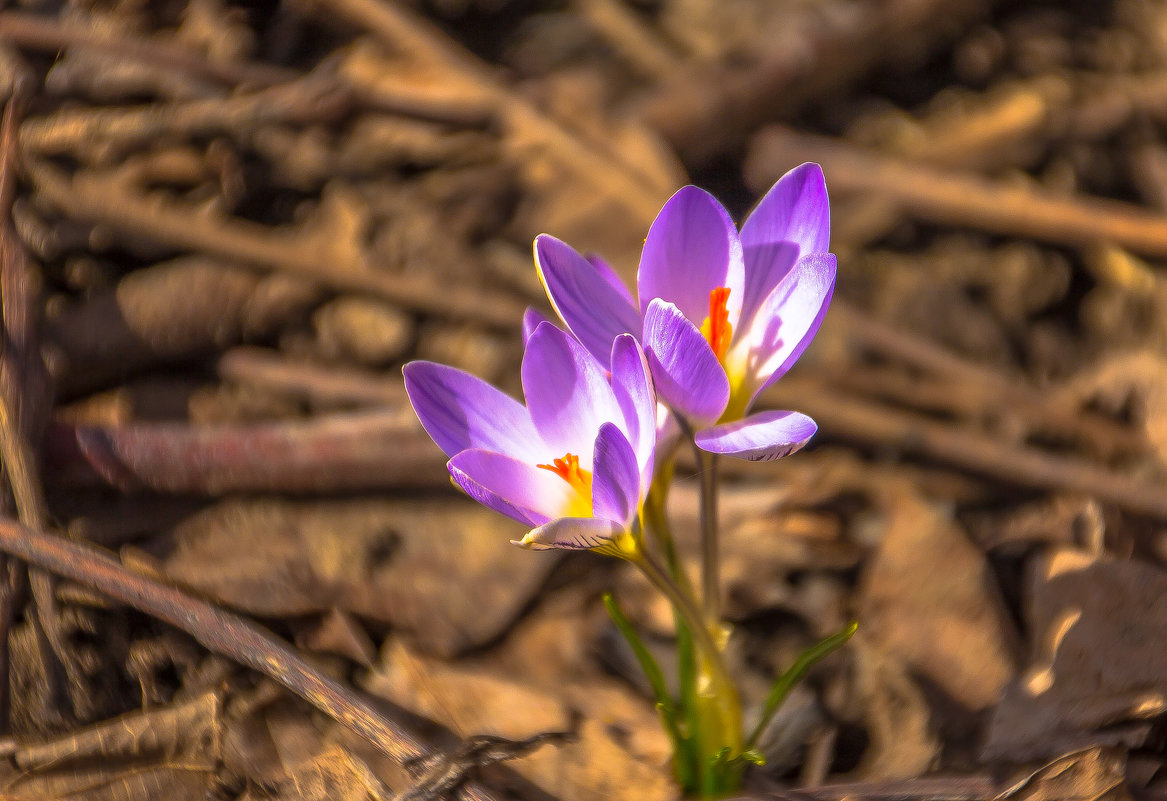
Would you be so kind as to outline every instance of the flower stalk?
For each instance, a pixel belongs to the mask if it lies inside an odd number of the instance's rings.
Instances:
[[[603,603],[645,672],[673,750],[674,773],[685,795],[716,799],[739,791],[748,764],[765,762],[753,747],[792,687],[813,665],[841,646],[853,634],[854,626],[810,648],[774,683],[761,716],[745,734],[740,695],[725,656],[732,628],[722,619],[718,514],[718,461],[723,456],[755,461],[782,458],[804,447],[818,427],[797,411],[751,411],[761,392],[790,369],[814,336],[828,308],[835,284],[836,258],[829,251],[829,211],[822,171],[806,163],[780,179],[738,229],[716,199],[694,186],[681,189],[665,204],[644,240],[635,297],[612,269],[597,257],[585,258],[561,240],[542,234],[534,242],[535,266],[564,329],[530,309],[523,319],[522,403],[468,373],[426,361],[405,366],[406,390],[422,425],[449,457],[448,468],[454,483],[474,499],[523,524],[529,530],[516,544],[529,549],[587,550],[631,562],[671,604],[676,628],[677,684],[670,688],[659,665],[613,597],[606,594]],[[696,591],[668,522],[667,503],[678,446],[694,448],[700,488],[700,592]]]
[[[717,455],[706,452],[694,444],[700,487],[700,520],[702,567],[702,596],[706,618],[710,626],[720,628],[720,575],[719,526],[717,496]]]

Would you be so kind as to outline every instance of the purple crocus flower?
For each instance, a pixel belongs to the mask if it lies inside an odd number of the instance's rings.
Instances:
[[[629,334],[610,340],[604,366],[573,337],[548,322],[540,322],[527,334],[521,372],[526,406],[475,376],[447,366],[417,360],[404,367],[406,390],[423,427],[450,459],[447,465],[454,482],[474,499],[533,528],[518,544],[533,548],[594,549],[626,556],[631,542],[629,534],[651,483],[655,448],[655,399],[647,362],[639,343]]]
[[[802,447],[818,428],[808,416],[791,411],[768,411],[746,416],[759,393],[788,371],[815,335],[826,311],[835,285],[836,259],[829,251],[829,207],[822,170],[817,164],[803,164],[781,177],[747,218],[739,233],[725,209],[708,193],[694,186],[683,187],[662,207],[645,240],[638,272],[638,305],[611,268],[596,259],[588,260],[554,236],[542,235],[535,240],[535,260],[552,305],[572,333],[592,354],[604,354],[615,336],[629,332],[641,337],[659,397],[696,432],[696,443],[706,451],[753,460],[777,459]]]

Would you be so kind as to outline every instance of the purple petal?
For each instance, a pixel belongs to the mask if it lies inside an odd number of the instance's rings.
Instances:
[[[528,341],[538,325],[544,322],[554,324],[539,311],[532,307],[528,307],[525,311],[522,320],[522,341],[525,348]]]
[[[537,237],[534,244],[535,260],[539,274],[553,307],[576,338],[598,359],[605,363],[609,357],[613,339],[620,334],[639,331],[640,319],[636,308],[627,297],[627,290],[622,293],[615,288],[610,277],[600,271],[564,242],[545,234]]]
[[[613,342],[611,357],[611,380],[613,391],[623,414],[625,432],[636,453],[642,476],[641,484],[646,487],[651,480],[656,442],[656,410],[657,404],[647,361],[639,343],[631,335],[622,335]]]
[[[649,306],[645,318],[644,339],[646,352],[658,396],[689,421],[699,425],[715,422],[728,404],[730,388],[727,376],[708,343],[695,326],[672,304],[656,298]]]
[[[641,477],[636,454],[616,424],[606,423],[599,430],[594,449],[592,495],[593,513],[595,517],[626,524],[639,512]]]
[[[636,307],[636,303],[629,288],[622,278],[609,263],[597,254],[589,254],[585,258],[596,270],[627,302],[631,306]]]
[[[723,207],[708,192],[688,185],[675,193],[661,210],[650,228],[642,253],[638,275],[638,287],[641,311],[646,313],[651,301],[658,298],[672,303],[689,319],[699,326],[709,315],[710,292],[719,287],[728,287],[730,291],[727,306],[732,324],[737,324],[744,295],[745,278],[742,248],[735,225]]]
[[[741,234],[745,265],[745,290],[742,319],[747,320],[802,255],[829,251],[830,222],[828,197],[823,173],[818,164],[807,163],[794,168],[777,181],[743,223]]]
[[[612,521],[598,518],[558,518],[529,532],[521,541],[512,541],[518,545],[535,550],[561,549],[574,550],[585,550],[600,547],[608,543],[623,533],[624,527]]]
[[[545,452],[546,448],[525,408],[517,401],[479,378],[451,367],[430,362],[414,361],[403,367],[406,391],[422,426],[448,457],[467,449],[479,448],[501,452],[522,459]]]
[[[828,252],[804,255],[764,302],[750,326],[735,347],[747,348],[748,386],[754,387],[751,400],[790,369],[813,339],[827,311],[834,289],[837,267],[836,257]]]
[[[544,461],[571,453],[579,456],[581,467],[589,470],[593,447],[598,429],[605,422],[618,422],[624,419],[603,367],[574,337],[547,323],[539,325],[528,341],[521,371],[524,390],[531,419],[548,448]]]
[[[563,479],[551,472],[499,453],[476,449],[461,452],[451,459],[447,465],[454,482],[479,503],[530,526],[538,526],[562,514],[574,497],[574,491]]]
[[[752,461],[769,461],[788,455],[802,448],[817,430],[817,426],[812,419],[800,413],[791,411],[767,411],[752,415],[744,419],[706,429],[697,433],[695,439],[698,446],[706,451]]]

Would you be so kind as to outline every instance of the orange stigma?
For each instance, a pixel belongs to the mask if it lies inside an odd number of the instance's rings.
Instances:
[[[719,361],[723,362],[732,338],[733,326],[729,323],[727,304],[730,293],[729,287],[717,287],[710,292],[709,315],[701,326],[701,332],[712,348]]]
[[[571,453],[566,453],[564,457],[554,459],[552,464],[537,464],[536,467],[547,470],[556,474],[569,484],[580,496],[586,498],[590,501],[591,496],[592,472],[579,468],[579,457]]]

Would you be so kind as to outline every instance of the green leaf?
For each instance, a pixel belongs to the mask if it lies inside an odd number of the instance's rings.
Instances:
[[[759,720],[746,742],[746,750],[751,749],[793,687],[803,678],[810,668],[846,643],[858,629],[858,623],[853,621],[843,630],[823,640],[801,653],[790,668],[777,679],[771,689]]]
[[[684,757],[686,761],[689,778],[689,782],[680,782],[682,787],[688,792],[700,790],[701,778],[707,771],[698,758],[698,748],[697,737],[700,730],[699,703],[696,684],[697,678],[695,647],[692,635],[682,616],[674,610],[675,631],[678,663],[678,678],[681,708],[680,713],[686,737],[684,744]]]
[[[682,734],[677,724],[677,710],[669,693],[662,671],[654,658],[624,613],[611,593],[604,593],[602,597],[605,607],[614,623],[631,647],[651,687],[664,728],[673,746],[675,767],[679,782],[684,786],[687,782],[691,764],[687,756],[686,739]]]
[[[734,758],[731,762],[748,763],[761,767],[766,766],[766,760],[763,754],[754,748],[750,748]]]

